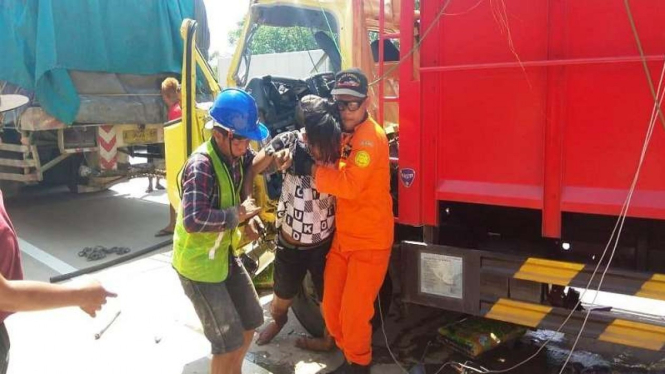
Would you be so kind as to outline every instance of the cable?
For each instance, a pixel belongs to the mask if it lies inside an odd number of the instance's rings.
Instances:
[[[624,0],[624,3],[627,14],[639,53],[640,53],[642,65],[646,75],[650,90],[654,100],[658,102],[657,96],[646,60],[646,55],[643,49],[641,41],[632,12],[629,2],[629,0]],[[662,125],[665,130],[665,118],[660,108],[658,108],[659,117]]]
[[[380,294],[378,295],[377,295],[379,310],[379,314],[381,322],[381,327],[383,334],[386,347],[390,355],[394,361],[405,374],[409,374],[409,370],[408,372],[397,359],[390,347],[385,329],[385,323],[382,310]]]
[[[605,278],[605,276],[611,264],[617,249],[623,228],[634,192],[636,188],[648,148],[658,117],[659,108],[665,97],[665,92],[661,93],[662,86],[665,75],[665,63],[662,70],[655,102],[653,107],[649,125],[636,171],[617,223],[619,224],[619,229],[610,257],[596,289],[596,293],[592,301],[591,305],[595,305],[595,303]],[[559,374],[563,373],[563,371],[571,358],[582,334],[586,326],[591,310],[589,307],[581,328],[576,337],[575,341],[565,362]],[[657,99],[660,95],[660,100]],[[612,239],[610,239],[609,246]]]
[[[335,35],[339,35],[335,31],[334,32],[327,16],[327,14],[325,10],[324,10],[320,0],[318,0],[319,7],[323,15],[329,30],[332,33],[331,38],[340,56],[341,61],[344,61],[344,57],[339,46],[335,37]]]
[[[422,35],[414,47],[410,50],[395,64],[391,67],[380,77],[370,83],[369,86],[373,86],[392,74],[396,69],[400,67],[402,63],[408,59],[415,51],[419,49],[422,43],[437,24],[440,19],[445,13],[445,11],[448,7],[452,0],[447,0],[433,21]]]

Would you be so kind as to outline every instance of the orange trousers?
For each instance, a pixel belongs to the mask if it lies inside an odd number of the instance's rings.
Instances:
[[[342,350],[347,361],[362,365],[370,364],[372,357],[371,343],[372,337],[372,328],[370,322],[374,314],[374,302],[379,292],[385,277],[388,267],[391,250],[345,250],[334,240],[327,258],[324,277],[323,313],[327,328],[334,339],[338,347]]]

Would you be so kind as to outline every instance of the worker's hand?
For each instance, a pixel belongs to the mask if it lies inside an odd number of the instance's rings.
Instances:
[[[255,200],[252,198],[248,198],[238,207],[238,214],[239,222],[244,222],[260,213],[261,208],[257,206]]]
[[[298,176],[308,176],[312,175],[312,168],[315,162],[311,156],[303,146],[297,145],[295,150],[293,159],[294,167],[294,174]]]
[[[287,170],[293,164],[293,159],[291,153],[289,149],[285,149],[274,153],[274,159],[277,166],[278,170],[283,171]]]
[[[96,280],[88,280],[76,288],[79,294],[79,306],[81,309],[92,317],[96,317],[96,312],[99,311],[106,302],[108,297],[115,297],[118,295],[107,290]]]
[[[263,223],[259,217],[255,216],[256,217],[251,218],[248,223],[245,227],[245,237],[251,241],[258,240],[265,229]]]

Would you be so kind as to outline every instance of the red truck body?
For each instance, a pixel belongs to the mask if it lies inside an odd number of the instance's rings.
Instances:
[[[420,62],[409,57],[400,67],[400,148],[399,223],[438,226],[440,201],[458,202],[540,210],[542,214],[542,237],[560,238],[562,230],[562,213],[569,212],[618,216],[635,173],[654,104],[648,78],[657,89],[665,54],[665,0],[638,0],[629,3],[650,74],[647,78],[624,0],[452,0],[441,17],[436,17],[448,0],[426,0],[420,10],[420,36],[424,38],[420,50]],[[656,126],[630,207],[628,216],[665,220],[665,124],[659,121]],[[403,54],[414,46],[412,0],[402,3],[401,44]]]

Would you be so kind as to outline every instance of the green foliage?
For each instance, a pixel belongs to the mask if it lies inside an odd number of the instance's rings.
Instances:
[[[262,25],[256,30],[249,49],[253,55],[311,50],[319,49],[313,36],[313,32],[310,29],[301,27],[280,27],[266,26]],[[241,21],[238,27],[230,32],[228,37],[229,44],[235,45],[241,36],[243,24]]]

